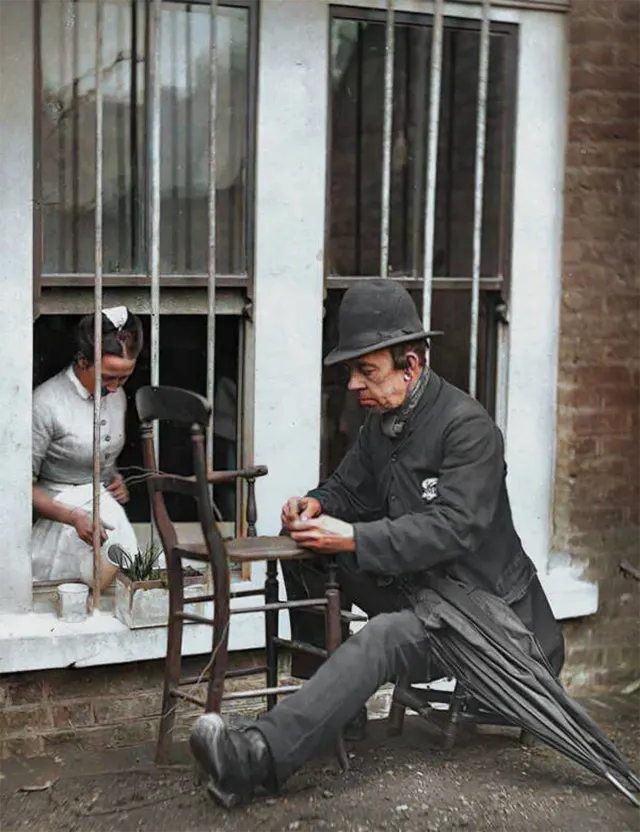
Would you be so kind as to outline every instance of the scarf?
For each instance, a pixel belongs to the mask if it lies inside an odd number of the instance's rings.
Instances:
[[[425,366],[422,371],[414,386],[409,390],[404,402],[400,407],[382,414],[381,419],[381,424],[383,433],[390,438],[397,438],[402,432],[407,422],[410,415],[417,405],[424,391],[429,380],[430,374],[429,368]]]

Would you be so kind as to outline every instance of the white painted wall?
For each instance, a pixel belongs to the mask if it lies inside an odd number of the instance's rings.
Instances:
[[[2,579],[0,583],[0,610],[19,612],[29,610],[31,603],[31,567],[29,553],[31,525],[31,425],[32,365],[32,316],[33,312],[32,279],[33,116],[32,111],[33,85],[33,59],[32,36],[33,4],[22,0],[1,0],[0,10],[0,308],[2,315],[2,353],[0,357],[0,446],[2,463],[0,467],[0,540],[2,544]]]
[[[321,358],[329,6],[327,0],[261,0],[256,202],[254,460],[270,467],[269,477],[258,481],[259,532],[277,534],[282,501],[316,484],[319,466]],[[515,204],[508,391],[504,405],[510,490],[516,523],[526,547],[537,564],[557,616],[586,615],[597,608],[597,588],[577,579],[569,567],[549,568],[550,514],[553,478],[564,141],[566,118],[566,45],[563,15],[498,9],[496,18],[520,24],[519,94],[515,168]],[[81,662],[96,664],[161,655],[163,641],[158,631],[129,632],[106,614],[93,619],[91,627],[58,624],[35,613],[23,618],[4,613],[25,611],[30,603],[29,535],[31,526],[30,483],[32,196],[32,53],[31,4],[22,0],[0,0],[0,77],[13,79],[0,85],[0,235],[0,310],[10,310],[10,360],[0,360],[0,439],[4,464],[0,468],[0,538],[4,544],[0,603],[0,672]],[[260,616],[241,616],[232,628],[231,649],[263,644]],[[451,4],[446,13],[478,17],[472,6]],[[397,0],[398,9],[424,10],[423,0]],[[201,638],[193,629],[186,651],[200,650]],[[252,584],[260,585],[265,572],[259,564],[253,569]],[[382,6],[384,0],[373,0],[367,5]]]
[[[561,283],[561,261],[567,82],[565,16],[556,14],[528,14],[520,36],[520,63],[528,69],[519,73],[515,167],[512,281],[510,311],[510,354],[508,384],[507,437],[507,462],[515,522],[527,550],[539,569],[546,571],[551,527],[551,502],[555,454],[556,383]]]
[[[269,476],[258,481],[259,531],[264,534],[278,534],[281,503],[289,496],[301,494],[317,483],[320,447],[320,404],[323,294],[323,276],[328,46],[328,6],[323,2],[292,2],[288,0],[263,0],[261,7],[260,68],[258,115],[255,295],[256,368],[255,373],[255,461],[269,466]]]

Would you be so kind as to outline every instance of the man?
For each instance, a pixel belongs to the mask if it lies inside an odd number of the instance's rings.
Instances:
[[[370,696],[383,684],[408,674],[412,679],[428,681],[444,674],[430,662],[429,636],[421,620],[429,614],[422,593],[431,575],[447,575],[470,587],[482,588],[502,598],[537,637],[556,674],[564,661],[564,640],[530,561],[513,526],[507,491],[502,435],[481,404],[443,380],[428,368],[427,343],[432,333],[424,331],[410,295],[393,280],[376,279],[360,282],[346,292],[339,313],[339,346],[326,357],[325,364],[347,362],[350,372],[349,389],[358,393],[361,405],[369,411],[356,443],[333,474],[320,488],[289,500],[282,509],[282,523],[297,543],[319,554],[312,564],[284,567],[289,597],[320,592],[322,555],[338,553],[339,577],[347,606],[354,601],[372,618],[359,632],[348,638],[299,690],[247,728],[229,729],[218,715],[208,714],[198,719],[191,737],[192,751],[210,777],[209,790],[227,807],[253,793],[259,787],[276,789],[307,760],[330,743],[361,710]],[[291,615],[294,637],[317,643],[321,635],[310,616]]]

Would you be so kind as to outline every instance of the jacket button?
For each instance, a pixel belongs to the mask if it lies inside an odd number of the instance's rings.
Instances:
[[[391,458],[391,462],[395,463],[397,460],[397,456],[394,454]]]
[[[390,496],[390,501],[392,501],[392,502],[396,500],[396,497],[393,495]]]

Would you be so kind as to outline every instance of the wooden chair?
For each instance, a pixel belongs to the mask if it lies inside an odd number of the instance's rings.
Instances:
[[[136,393],[136,405],[141,424],[143,454],[153,518],[161,540],[166,559],[169,589],[169,618],[162,708],[156,752],[156,763],[169,763],[172,731],[178,699],[201,705],[206,711],[220,711],[223,700],[266,696],[268,709],[276,704],[278,696],[296,691],[299,686],[278,686],[278,648],[290,643],[278,637],[278,615],[281,610],[304,607],[325,616],[327,637],[325,657],[339,646],[341,639],[341,614],[335,560],[327,558],[327,579],[324,597],[294,601],[279,601],[277,562],[281,559],[301,559],[313,556],[308,550],[301,549],[287,536],[256,536],[255,479],[268,473],[266,466],[256,466],[234,471],[207,471],[204,441],[212,410],[206,400],[194,393],[179,388],[146,386]],[[264,612],[265,622],[266,666],[228,671],[228,640],[231,615]],[[157,466],[152,427],[155,420],[180,424],[190,429],[194,476],[185,477],[161,472]],[[210,491],[211,485],[234,482],[239,479],[247,483],[246,521],[247,535],[225,542],[216,524]],[[182,637],[185,621],[206,624],[213,628],[212,652],[203,677],[181,678]],[[166,507],[164,493],[176,493],[193,498],[196,502],[204,544],[181,544]],[[207,563],[212,570],[213,595],[184,598],[183,563],[185,559]],[[231,591],[229,561],[241,563],[267,561],[265,588]],[[266,673],[267,687],[224,694],[225,678]],[[186,611],[184,606],[213,601],[214,619]],[[231,598],[264,596],[264,603],[231,610]],[[202,699],[182,689],[187,685],[193,686],[204,681],[208,685],[206,698]],[[347,768],[347,758],[341,738],[336,752],[343,768]],[[296,643],[296,648],[318,654],[318,647]]]
[[[444,748],[448,750],[454,747],[462,728],[474,728],[481,725],[512,725],[499,714],[490,711],[465,691],[461,683],[456,681],[453,691],[446,691],[427,689],[410,684],[406,677],[399,680],[394,688],[387,726],[389,735],[399,735],[403,732],[405,712],[409,708],[425,719],[432,729],[442,740]],[[523,743],[527,741],[527,734],[522,731],[520,739]],[[447,704],[447,709],[434,708],[435,704]]]

